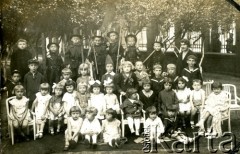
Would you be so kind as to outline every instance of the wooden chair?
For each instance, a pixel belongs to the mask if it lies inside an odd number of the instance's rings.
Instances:
[[[235,110],[240,110],[240,105],[237,103],[240,102],[240,99],[237,95],[237,93],[236,86],[232,84],[223,84],[223,90],[227,91],[227,92],[231,93],[232,98],[231,96],[230,100],[231,98],[230,110],[233,110],[237,111]]]
[[[9,116],[10,114],[10,106],[9,101],[10,101],[16,97],[14,96],[12,97],[11,97],[7,99],[6,100],[6,105],[8,120],[8,125],[9,137],[11,137],[11,140],[13,146],[14,144],[14,128],[12,122],[12,121]],[[35,141],[36,139],[36,135],[35,137],[36,133],[36,123],[35,116],[33,116],[33,120],[29,122],[28,126],[34,126],[33,127],[33,135]],[[29,133],[29,127],[27,129],[28,135]]]
[[[121,108],[121,121],[122,133],[122,137],[125,137],[125,125],[129,124],[127,123],[129,122],[125,119],[123,110]],[[140,122],[144,124],[145,122],[146,117],[145,116],[145,112],[146,111],[142,110],[143,114],[143,116],[140,121]],[[122,101],[122,97],[124,96],[120,95],[120,106],[121,106],[123,102]],[[139,94],[138,97],[139,99]]]

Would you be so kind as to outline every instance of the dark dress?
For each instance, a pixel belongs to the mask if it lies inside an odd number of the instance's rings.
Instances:
[[[47,78],[48,82],[52,87],[53,83],[58,83],[60,81],[61,71],[63,67],[63,62],[61,56],[57,55],[59,54],[54,53],[50,53],[50,56],[52,57],[47,57],[46,61],[47,71]]]
[[[187,86],[192,89],[192,83],[194,79],[198,79],[202,81],[202,78],[199,68],[196,68],[192,71],[191,72],[188,68],[184,68],[182,72],[182,76],[185,77],[189,78],[188,79]]]
[[[19,71],[22,78],[23,80],[24,75],[29,71],[28,64],[28,60],[32,58],[32,54],[27,50],[26,49],[22,50],[19,49],[15,50],[14,50],[11,56],[11,61],[10,68],[11,66],[11,71],[17,70]]]
[[[143,108],[145,111],[148,107],[153,106],[157,107],[157,100],[158,96],[157,98],[157,93],[156,93],[153,91],[152,95],[148,97],[143,93],[143,91],[142,89],[139,93],[139,99],[143,104]]]

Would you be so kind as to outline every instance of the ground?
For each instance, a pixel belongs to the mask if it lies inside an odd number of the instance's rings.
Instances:
[[[7,130],[6,111],[4,94],[1,101],[1,135],[2,133],[1,140],[2,140],[1,145],[1,153],[6,154],[24,153],[28,154],[29,153],[40,154],[59,153],[63,153],[64,141],[64,137],[63,133],[58,135],[52,136],[46,133],[45,137],[36,141],[32,140],[28,142],[24,142],[18,143],[12,146],[10,140],[6,135],[7,134]],[[137,153],[143,153],[142,149],[143,145],[142,143],[136,144],[134,141],[135,137],[130,137],[128,142],[118,149],[113,149],[106,145],[99,145],[96,151],[89,149],[84,145],[80,143],[78,144],[77,148],[68,153],[76,152],[87,153],[97,153],[102,154],[113,153],[117,154],[124,153],[128,154]],[[204,79],[209,80],[207,79],[212,79],[217,81],[221,81],[223,83],[228,83],[233,84],[237,86],[238,96],[240,96],[240,78],[225,75],[211,74],[205,74]],[[240,116],[239,112],[231,112],[231,122],[232,132],[235,136],[237,142],[240,142],[240,135],[239,126]],[[203,137],[199,139],[199,153],[210,153],[208,146],[210,141]],[[217,139],[213,140],[213,147],[219,150],[217,153],[222,153],[218,145],[221,143],[231,138],[229,137],[224,137]],[[167,153],[160,144],[158,147],[158,153]],[[222,126],[223,126],[223,131],[227,131],[227,122],[225,121]],[[188,128],[186,131],[191,136],[192,134]],[[167,142],[168,145],[171,145],[172,142]],[[190,145],[190,149],[194,147],[193,145]],[[227,147],[230,145],[228,142]],[[164,148],[166,146],[163,144]]]

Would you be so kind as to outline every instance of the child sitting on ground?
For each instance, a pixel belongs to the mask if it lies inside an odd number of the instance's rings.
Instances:
[[[90,98],[89,105],[87,106],[94,107],[98,110],[98,113],[96,117],[100,120],[103,120],[104,119],[104,115],[106,110],[106,102],[105,104],[104,94],[100,92],[101,82],[98,80],[94,81],[92,81],[90,82],[92,93],[90,94]]]
[[[66,82],[65,86],[66,92],[63,96],[62,100],[63,102],[64,108],[63,108],[65,113],[64,117],[65,119],[64,118],[64,122],[66,125],[67,120],[66,118],[70,116],[70,111],[71,107],[76,106],[80,107],[79,106],[79,100],[77,96],[77,91],[75,91],[75,82],[71,80],[70,80]]]
[[[15,96],[14,95],[14,87],[17,85],[21,85],[20,78],[21,80],[21,76],[19,71],[18,70],[14,70],[12,73],[10,81],[9,79],[8,79],[5,84],[8,96],[9,97]]]
[[[194,126],[194,120],[195,116],[197,113],[201,113],[204,107],[205,101],[205,91],[202,89],[201,80],[195,79],[197,80],[193,80],[193,86],[192,84],[193,89],[190,96],[191,112],[191,116],[190,123],[192,128],[194,128],[195,124]]]
[[[179,127],[179,121],[177,115],[178,109],[176,106],[168,110],[164,113],[164,118],[163,123],[165,127],[164,134],[162,135],[169,138],[176,139],[178,141],[184,143],[182,144],[187,144],[193,142],[194,139],[186,136],[185,132],[182,132],[180,128]]]
[[[177,87],[175,91],[178,99],[179,101],[179,113],[181,117],[183,128],[186,128],[186,119],[190,114],[191,108],[190,99],[191,91],[190,89],[186,87],[186,83],[185,79],[184,79],[181,77],[179,77],[177,81],[178,82]]]
[[[218,82],[214,82],[212,85],[212,91],[213,91],[208,97],[205,103],[205,105],[203,111],[201,112],[201,116],[200,121],[195,125],[201,128],[199,129],[202,131],[204,131],[204,124],[205,120],[209,119],[210,117],[211,121],[208,121],[207,127],[207,132],[210,133],[214,134],[217,137],[221,137],[222,135],[221,122],[222,120],[221,119],[228,116],[228,109],[229,107],[228,96],[226,92],[221,89],[223,89],[222,84],[223,83]]]
[[[135,133],[136,136],[139,136],[140,130],[140,122],[142,115],[142,110],[143,106],[142,102],[139,101],[138,98],[137,90],[134,88],[129,88],[126,93],[126,95],[127,99],[120,106],[124,113],[124,115],[128,122],[128,125],[130,129],[131,133]],[[135,124],[135,130],[133,126],[133,125]]]
[[[67,128],[65,132],[65,144],[64,151],[67,151],[69,148],[74,149],[78,141],[78,136],[79,138],[81,128],[83,121],[83,120],[80,116],[81,112],[79,107],[75,106],[72,106],[70,110],[70,117],[67,118]]]
[[[43,136],[43,132],[46,120],[48,113],[48,109],[49,101],[51,97],[51,95],[49,93],[50,88],[48,83],[42,83],[40,86],[40,92],[36,93],[36,98],[33,103],[32,108],[32,113],[35,114],[36,118],[36,127],[37,131],[36,138],[42,138]]]
[[[64,87],[60,84],[54,84],[52,89],[53,89],[54,94],[49,101],[48,109],[49,111],[49,126],[50,134],[53,135],[54,135],[54,121],[57,120],[57,128],[56,132],[58,133],[60,132],[61,124],[63,117],[64,112],[63,108],[63,104],[62,100]]]
[[[29,121],[31,121],[30,113],[28,107],[28,103],[29,99],[28,99],[24,96],[23,95],[25,90],[23,86],[21,85],[16,85],[13,90],[14,90],[14,94],[16,95],[13,99],[9,101],[10,107],[10,113],[9,117],[12,121],[13,126],[17,133],[17,137],[18,136],[20,135],[23,139],[28,140],[30,139],[26,136],[26,131]]]
[[[156,143],[154,142],[160,143],[161,134],[165,133],[164,132],[164,126],[161,119],[157,116],[157,111],[156,107],[152,106],[151,106],[147,108],[146,113],[146,114],[148,117],[144,124],[144,128],[149,130],[150,134],[150,140],[152,140],[152,143]]]
[[[121,142],[120,141],[121,130],[120,127],[121,122],[117,119],[116,120],[117,114],[117,112],[111,108],[110,108],[106,110],[106,120],[103,120],[102,129],[103,136],[104,142],[109,144],[112,147],[119,147]]]
[[[88,107],[86,111],[86,117],[83,122],[81,130],[81,134],[85,136],[85,144],[90,146],[88,147],[91,148],[96,149],[97,147],[97,136],[100,134],[101,130],[101,126],[99,121],[96,117],[98,111],[97,110],[95,107]]]

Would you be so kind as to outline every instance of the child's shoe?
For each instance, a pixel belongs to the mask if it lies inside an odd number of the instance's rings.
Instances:
[[[39,138],[42,138],[43,137],[43,133],[41,131],[39,134]]]
[[[39,133],[38,133],[35,135],[36,139],[40,138],[39,137]]]
[[[69,141],[71,149],[74,149],[76,146],[77,144],[78,143],[73,140],[71,140]]]
[[[118,137],[118,139],[116,139],[115,143],[115,147],[118,148],[121,146],[121,141]]]
[[[116,143],[115,138],[114,140],[113,138],[109,144],[111,147],[115,146]]]
[[[53,135],[54,135],[54,130],[52,129],[50,129],[50,134]]]
[[[69,147],[70,146],[65,145],[64,149],[62,150],[67,151],[68,151]]]

